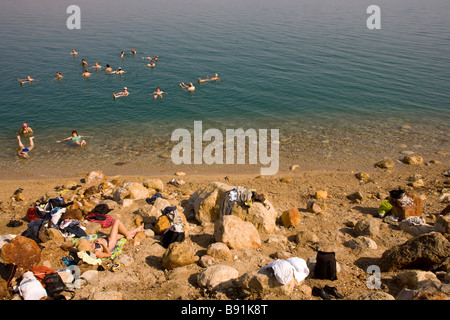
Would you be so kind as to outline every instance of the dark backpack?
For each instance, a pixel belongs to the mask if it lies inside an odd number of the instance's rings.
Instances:
[[[16,271],[18,267],[14,264],[10,263],[1,263],[0,261],[0,275],[6,282],[6,283],[8,287],[11,283],[11,282],[15,275]]]
[[[44,286],[47,293],[49,297],[53,297],[54,295],[63,291],[66,289],[66,286],[59,274],[55,272],[55,273],[47,273],[43,279]]]
[[[68,292],[71,293],[71,300],[74,296],[76,292],[72,290],[68,290],[65,284],[62,279],[58,273],[47,273],[43,279],[44,286],[48,296],[49,297],[54,300],[66,300],[67,298],[60,293],[64,292]]]
[[[185,238],[185,233],[183,232],[179,232],[175,231],[170,228],[163,234],[163,236],[162,243],[163,247],[168,248],[171,243],[176,242],[183,242]]]

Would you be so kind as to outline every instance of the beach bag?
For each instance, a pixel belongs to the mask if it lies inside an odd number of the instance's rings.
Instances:
[[[1,263],[0,261],[0,274],[1,278],[5,280],[8,287],[11,283],[11,282],[15,275],[16,271],[18,267],[15,264],[11,263]]]
[[[46,290],[49,297],[54,297],[55,295],[60,293],[66,290],[66,286],[61,277],[58,273],[54,272],[56,273],[50,273],[46,274],[43,280],[45,290]]]
[[[162,243],[163,247],[168,248],[171,243],[176,242],[183,242],[185,238],[185,233],[181,225],[172,225],[163,235]]]
[[[326,252],[318,251],[316,261],[316,265],[314,269],[314,277],[318,279],[338,280],[337,279],[336,265],[335,252]]]

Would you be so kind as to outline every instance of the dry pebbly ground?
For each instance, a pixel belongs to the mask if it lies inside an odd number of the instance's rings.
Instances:
[[[236,268],[240,276],[247,272],[263,267],[283,254],[307,260],[323,248],[334,251],[340,268],[337,281],[321,280],[309,277],[295,287],[290,295],[269,293],[261,295],[247,294],[236,284],[225,290],[211,291],[200,287],[197,283],[197,275],[205,269],[199,261],[169,271],[162,266],[162,257],[166,249],[160,244],[161,236],[150,233],[137,245],[126,243],[123,253],[128,259],[117,272],[103,271],[98,272],[98,281],[76,290],[76,300],[91,299],[98,293],[103,293],[107,299],[119,297],[124,300],[226,300],[249,299],[282,300],[311,300],[322,299],[311,295],[313,286],[333,285],[349,300],[355,300],[370,294],[383,292],[396,297],[403,288],[396,278],[397,272],[386,272],[381,275],[382,286],[378,291],[369,289],[367,283],[369,275],[366,271],[370,265],[376,265],[377,261],[386,250],[403,243],[414,236],[400,229],[398,223],[390,223],[375,217],[378,206],[390,190],[402,186],[412,190],[424,199],[423,216],[428,224],[433,225],[438,214],[448,205],[442,197],[450,188],[449,179],[442,174],[448,167],[442,164],[422,165],[397,164],[395,168],[390,170],[373,169],[366,172],[371,177],[367,180],[358,180],[356,171],[315,171],[287,170],[275,176],[235,175],[226,176],[214,175],[203,176],[199,175],[144,177],[115,176],[107,178],[125,181],[142,182],[149,178],[159,178],[165,182],[164,195],[168,196],[170,202],[183,208],[183,212],[187,219],[187,242],[191,243],[198,258],[205,255],[208,246],[215,242],[213,223],[198,223],[188,200],[195,191],[205,187],[211,182],[218,181],[234,186],[243,186],[264,194],[273,205],[279,215],[290,208],[299,208],[301,215],[301,223],[294,227],[284,227],[278,217],[275,232],[270,234],[260,233],[262,245],[260,249],[231,249],[233,259],[215,262]],[[70,181],[82,185],[82,176],[69,179],[3,181],[0,191],[1,210],[0,221],[0,234],[21,234],[26,228],[25,214],[30,205],[42,197],[56,195],[59,188]],[[367,218],[377,220],[380,232],[370,237],[376,244],[376,248],[355,249],[347,244],[357,236],[354,227],[357,222]],[[62,268],[61,259],[68,254],[60,248],[61,242],[51,240],[43,244],[41,263],[56,268]],[[129,227],[133,226],[137,210],[145,204],[145,200],[137,200],[126,207],[118,206],[109,214],[123,221]],[[319,201],[323,210],[319,213],[311,213],[306,210],[306,204],[318,190],[327,191],[327,198]],[[22,226],[14,228],[5,226],[12,219],[24,221]],[[166,183],[173,178],[182,179],[186,184],[180,187]],[[10,198],[18,188],[22,188],[23,199],[17,201]],[[352,197],[357,191],[362,198],[358,200]],[[413,187],[412,182],[422,180]],[[153,226],[146,225],[147,230]]]

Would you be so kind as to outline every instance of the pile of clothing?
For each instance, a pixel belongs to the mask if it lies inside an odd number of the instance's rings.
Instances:
[[[231,215],[235,204],[238,203],[248,207],[250,207],[254,201],[258,201],[264,204],[265,200],[264,196],[255,192],[255,190],[250,189],[240,186],[239,186],[227,192],[225,196],[221,205],[220,212],[220,216],[227,215]]]
[[[277,281],[284,285],[290,282],[294,277],[297,282],[302,281],[309,275],[310,271],[305,260],[297,257],[293,257],[285,260],[283,259],[278,259],[261,268],[264,269],[271,268]]]

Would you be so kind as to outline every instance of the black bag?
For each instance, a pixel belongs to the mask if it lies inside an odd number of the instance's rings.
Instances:
[[[318,251],[316,261],[316,265],[314,269],[314,277],[319,279],[337,280],[336,265],[335,252],[326,252]]]
[[[168,248],[169,245],[174,242],[180,242],[184,241],[185,237],[185,233],[183,232],[178,232],[171,229],[168,229],[163,235],[162,243],[163,247]]]
[[[59,275],[58,273],[49,273],[43,278],[44,286],[46,290],[49,297],[53,297],[56,294],[60,293],[65,290],[66,290],[66,286],[62,279]]]
[[[1,263],[0,261],[0,275],[6,282],[7,286],[9,286],[11,282],[15,275],[16,271],[18,267],[14,264],[10,263]]]

